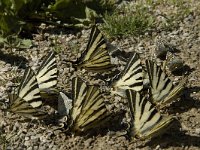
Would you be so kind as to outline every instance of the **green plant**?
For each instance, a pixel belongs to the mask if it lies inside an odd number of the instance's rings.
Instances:
[[[178,27],[179,27],[180,22],[182,22],[184,18],[191,14],[191,6],[189,2],[185,0],[159,0],[155,1],[151,0],[143,0],[145,1],[141,1],[131,2],[125,5],[120,8],[116,9],[114,13],[110,14],[108,13],[104,15],[104,22],[103,28],[107,34],[111,36],[112,37],[117,36],[140,35],[152,30],[155,31],[170,31]]]
[[[25,20],[34,14],[36,10],[40,8],[42,3],[42,0],[0,0],[0,31],[3,36],[6,36],[14,33],[17,34],[21,31],[23,25],[29,25],[25,23]]]
[[[76,27],[82,27],[91,23],[97,18],[99,18],[106,10],[110,10],[114,8],[115,0],[92,0],[88,1],[80,0],[51,0],[47,1],[43,0],[0,0],[0,34],[4,37],[6,37],[13,34],[18,35],[22,31],[31,31],[35,24],[41,23],[45,23],[62,26],[55,21],[63,21],[61,22],[69,24],[69,27],[73,27],[72,25],[81,24]]]
[[[118,9],[112,14],[107,14],[104,16],[104,20],[105,22],[103,26],[103,28],[111,37],[114,36],[118,36],[137,35],[143,34],[147,31],[151,30],[154,26],[155,19],[154,16],[152,16],[150,11],[146,6],[141,4],[138,4],[134,6],[122,7],[122,9],[118,10]]]
[[[2,45],[7,48],[11,48],[12,50],[12,48],[21,49],[29,48],[33,45],[32,44],[31,40],[27,39],[22,39],[18,37],[15,35],[11,35],[7,36],[6,38],[4,38],[0,36],[0,45]]]

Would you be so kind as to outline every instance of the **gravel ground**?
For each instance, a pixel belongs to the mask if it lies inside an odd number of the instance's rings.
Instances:
[[[178,27],[172,31],[154,32],[150,35],[147,34],[136,38],[130,37],[123,39],[112,41],[113,45],[125,51],[135,51],[139,53],[142,59],[146,58],[151,52],[155,50],[156,44],[156,38],[161,37],[181,51],[175,56],[181,58],[190,69],[188,80],[184,92],[179,101],[175,102],[170,106],[169,113],[177,116],[179,121],[176,122],[165,134],[147,141],[140,141],[132,143],[124,136],[118,136],[123,133],[124,127],[115,127],[115,123],[111,123],[110,128],[104,128],[93,135],[88,135],[78,136],[65,134],[58,119],[52,120],[37,121],[24,119],[23,117],[7,112],[0,111],[0,131],[2,140],[8,141],[6,143],[7,149],[23,149],[34,150],[38,149],[42,150],[50,149],[54,150],[61,149],[123,149],[192,149],[190,150],[200,149],[200,63],[200,32],[199,34],[200,28],[200,3],[198,0],[194,0],[189,3],[192,9],[192,13],[185,17],[183,21],[179,23]],[[19,80],[19,76],[23,74],[24,68],[24,64],[37,68],[41,60],[42,56],[46,55],[51,49],[55,49],[60,52],[57,56],[59,70],[59,87],[69,92],[70,90],[70,79],[72,78],[74,70],[70,67],[63,63],[63,59],[71,58],[69,60],[74,60],[78,56],[77,53],[84,49],[86,45],[90,30],[86,30],[76,33],[62,29],[56,29],[56,30],[49,26],[45,26],[45,30],[39,29],[44,33],[33,34],[33,45],[30,49],[26,49],[22,51],[18,51],[14,49],[1,48],[0,53],[0,100],[8,100],[6,92],[9,86],[11,86],[14,81]],[[173,11],[177,8],[161,6],[155,9],[169,12]],[[118,108],[117,111],[121,110],[123,106],[117,98],[113,100],[114,105]],[[87,80],[91,80],[92,73],[81,72]],[[181,77],[171,75],[172,79],[176,81]],[[94,83],[99,81],[92,79]],[[1,145],[0,149],[3,149],[3,145]],[[89,75],[89,79],[86,75]],[[7,54],[12,52],[12,54]]]

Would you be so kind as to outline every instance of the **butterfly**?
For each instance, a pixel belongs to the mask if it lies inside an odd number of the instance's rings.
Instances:
[[[22,115],[29,118],[44,118],[42,117],[46,116],[46,112],[42,111],[41,108],[43,104],[41,97],[39,88],[35,74],[33,70],[29,67],[25,70],[25,72],[22,79],[23,79],[20,84],[18,88],[13,90],[12,92],[8,94],[10,102],[9,106],[8,111]]]
[[[136,53],[132,53],[124,69],[120,74],[118,78],[118,80],[114,81],[114,83],[112,85],[111,93],[115,94],[116,92],[119,95],[123,96],[125,92],[126,89],[130,89],[132,90],[139,91],[143,89],[143,73],[141,63],[141,61],[138,54]]]
[[[149,100],[145,97],[141,97],[140,93],[132,90],[126,90],[127,97],[130,110],[131,118],[130,134],[132,138],[132,140],[138,139],[143,140],[151,138],[161,134],[161,133],[165,132],[168,127],[170,127],[175,120],[175,117],[173,116],[163,116]]]
[[[116,65],[111,64],[111,60],[110,56],[108,52],[107,45],[106,41],[103,35],[100,31],[96,26],[93,26],[92,30],[91,31],[89,40],[87,46],[86,50],[82,53],[80,58],[76,59],[78,60],[74,62],[72,62],[73,66],[77,69],[81,69],[83,68],[90,71],[99,72],[104,72],[105,70],[109,70],[113,68]]]
[[[71,120],[70,126],[71,130],[75,132],[76,133],[80,133],[88,131],[95,128],[104,123],[109,114],[105,105],[103,96],[101,95],[100,91],[97,86],[91,86],[93,85],[88,86],[81,78],[75,77],[72,81],[72,108],[69,113]]]
[[[47,103],[55,108],[57,107],[57,100],[59,93],[56,87],[58,80],[57,81],[58,76],[58,72],[56,60],[55,55],[55,54],[52,50],[47,56],[43,58],[43,62],[42,63],[38,69],[36,73],[36,77],[39,87],[41,95],[42,98],[46,100],[45,104],[46,103]]]
[[[168,77],[166,73],[154,62],[151,60],[146,60],[146,62],[147,70],[150,82],[150,86],[151,98],[152,103],[156,104],[159,108],[162,108],[171,103],[179,97],[183,90],[186,82],[187,81],[187,77],[186,77],[176,86],[174,86],[172,82]]]

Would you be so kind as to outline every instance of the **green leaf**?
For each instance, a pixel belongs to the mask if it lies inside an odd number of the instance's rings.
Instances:
[[[32,45],[32,41],[28,39],[23,39],[22,38],[21,43],[19,47],[20,48],[27,49],[25,48],[30,48]]]
[[[2,35],[5,36],[15,33],[19,33],[20,29],[21,31],[21,26],[19,22],[19,18],[18,18],[15,16],[11,14],[6,14],[8,15],[4,14],[6,15],[1,15],[0,18],[0,30]]]

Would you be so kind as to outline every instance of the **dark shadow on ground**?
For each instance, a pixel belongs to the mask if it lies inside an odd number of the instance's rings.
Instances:
[[[128,128],[126,124],[123,123],[123,119],[125,114],[125,112],[118,112],[107,116],[105,119],[100,122],[102,124],[97,127],[93,128],[89,131],[89,132],[81,134],[79,135],[85,135],[89,138],[95,136],[101,135],[102,136],[106,135],[109,131],[109,133],[115,135],[119,131],[123,132]]]
[[[26,67],[26,63],[27,65],[28,61],[25,57],[16,55],[8,54],[6,54],[1,51],[0,52],[0,60],[1,60],[12,65],[13,66],[17,66],[21,69],[25,69]]]
[[[81,33],[79,32],[83,29],[79,28],[69,27],[63,27],[61,24],[60,27],[57,23],[56,27],[52,26],[47,27],[49,28],[42,29],[38,29],[38,27],[36,32],[40,33],[38,34],[43,33],[41,34],[46,33],[57,35],[60,35],[61,33],[64,34],[70,34],[75,35],[79,33]]]
[[[154,138],[148,142],[144,145],[141,147],[146,146],[151,146],[149,147],[154,148],[158,145],[160,145],[160,149],[174,147],[186,147],[195,146],[200,148],[200,136],[194,136],[185,134],[185,133],[186,132],[178,130],[182,127],[178,121],[173,124],[172,128],[171,128],[164,134],[159,137]]]
[[[196,69],[192,68],[189,68],[191,67],[187,65],[184,65],[184,66],[178,69],[176,69],[173,71],[172,72],[173,75],[178,76],[188,75],[192,73],[190,72],[192,72]]]
[[[200,101],[196,100],[192,97],[191,96],[192,93],[194,92],[198,93],[200,91],[200,87],[198,86],[194,86],[196,87],[187,88],[183,91],[183,95],[181,96],[179,101],[173,103],[168,109],[170,109],[167,111],[171,114],[179,113],[183,113],[186,112],[192,108],[198,108],[196,109],[200,108]]]

